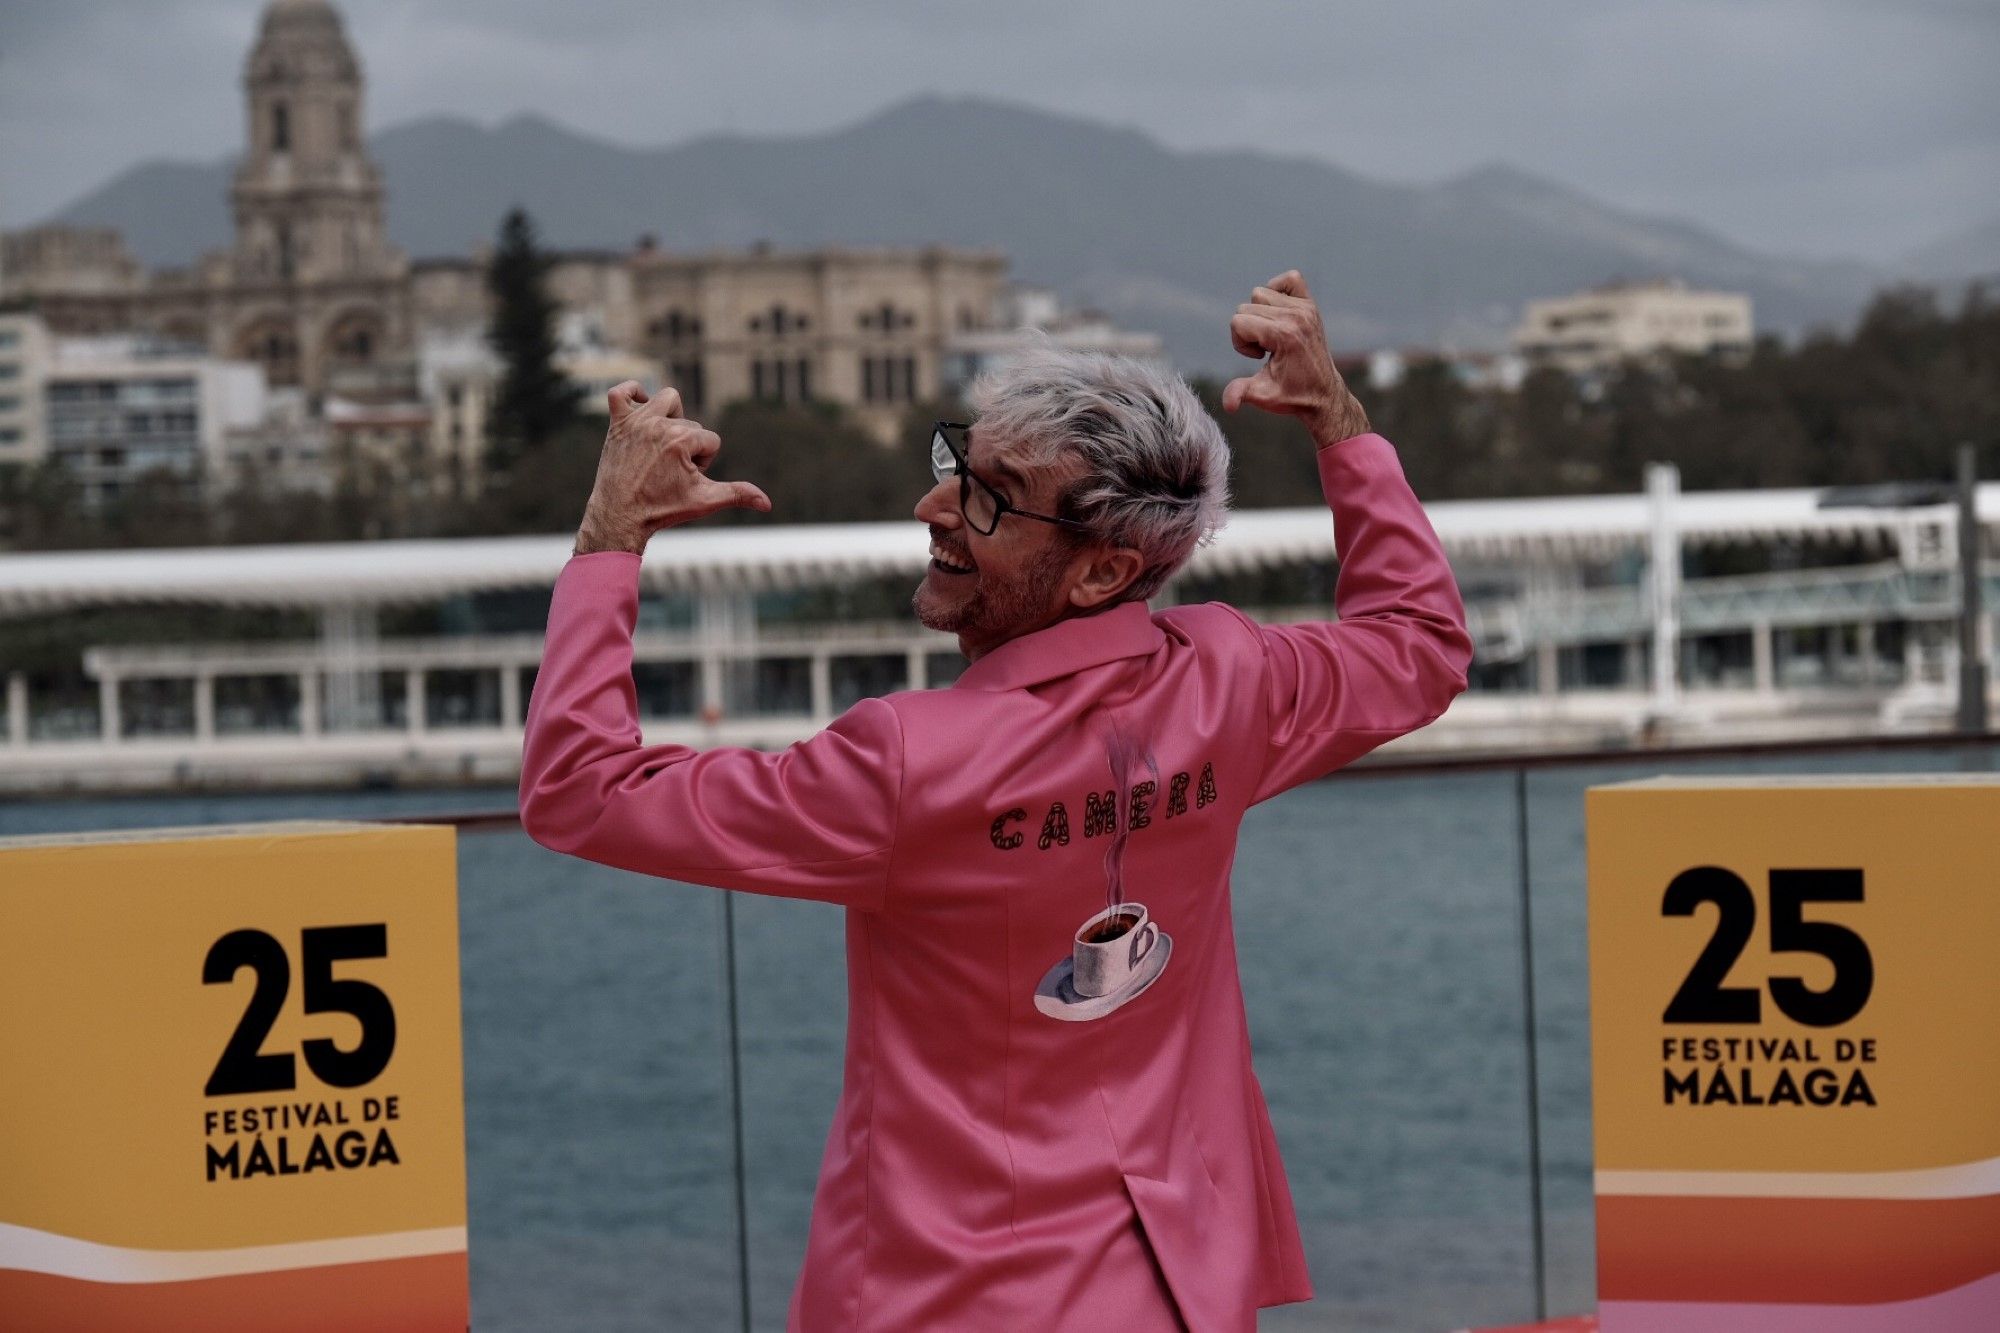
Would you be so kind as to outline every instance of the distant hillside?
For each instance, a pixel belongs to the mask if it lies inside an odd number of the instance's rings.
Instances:
[[[1174,152],[1139,132],[992,101],[921,97],[829,134],[783,138],[709,137],[662,149],[632,150],[528,116],[488,129],[460,119],[432,118],[384,130],[370,141],[387,179],[390,235],[415,255],[460,254],[492,234],[507,207],[524,204],[553,245],[624,247],[650,231],[668,248],[939,242],[999,246],[1014,258],[1013,274],[1162,334],[1185,369],[1231,368],[1225,318],[1250,287],[1290,264],[1304,269],[1328,310],[1331,335],[1340,347],[1453,340],[1470,347],[1498,342],[1526,299],[1608,281],[1668,274],[1753,295],[1760,327],[1788,330],[1849,319],[1885,274],[1859,264],[1795,260],[1749,251],[1697,225],[1627,212],[1511,168],[1491,167],[1431,187],[1383,183],[1313,159],[1240,151]],[[183,263],[228,239],[228,165],[148,164],[130,170],[64,210],[60,219],[120,226],[135,252],[153,264]]]
[[[233,162],[206,164],[151,161],[127,169],[56,215],[51,221],[115,226],[122,231],[129,250],[146,263],[155,267],[187,265],[206,250],[228,244],[232,228],[228,194]]]
[[[1911,272],[1937,279],[2000,278],[2000,216],[1985,223],[1944,238],[1912,253],[1904,262]]]

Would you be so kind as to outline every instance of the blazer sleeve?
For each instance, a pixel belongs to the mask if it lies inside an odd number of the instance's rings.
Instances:
[[[1317,460],[1323,488],[1332,511],[1339,568],[1335,597],[1338,620],[1266,627],[1244,618],[1260,639],[1268,730],[1265,766],[1253,801],[1260,801],[1340,767],[1387,741],[1432,722],[1465,687],[1472,650],[1460,594],[1441,544],[1406,480],[1392,445],[1379,435],[1367,434],[1322,447]]]
[[[518,803],[523,828],[541,846],[603,864],[703,885],[877,909],[884,904],[890,854],[896,831],[903,766],[902,730],[894,708],[880,699],[865,699],[822,731],[779,752],[642,743],[631,663],[641,558],[622,551],[573,556],[556,581],[542,662],[534,687],[525,728]]]

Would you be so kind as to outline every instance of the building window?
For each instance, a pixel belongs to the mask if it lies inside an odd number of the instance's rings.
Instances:
[[[705,401],[705,379],[703,362],[697,358],[672,362],[669,368],[673,386],[680,392],[685,408],[692,413],[701,410]]]
[[[912,402],[916,400],[915,381],[915,360],[911,357],[863,357],[862,362],[863,377],[862,396],[864,402]]]
[[[257,361],[265,367],[268,382],[275,385],[291,385],[299,381],[299,347],[294,333],[282,323],[271,320],[258,323],[237,336],[236,346],[240,357]]]
[[[674,309],[651,323],[649,331],[653,337],[670,342],[699,338],[701,331],[701,323],[699,319]],[[753,320],[750,327],[757,328],[757,321]]]
[[[754,332],[767,331],[773,336],[782,337],[789,333],[802,332],[809,328],[810,322],[807,317],[789,309],[781,303],[774,303],[767,312],[749,319],[749,327]]]
[[[773,359],[769,360],[753,360],[751,364],[752,380],[751,392],[754,399],[776,403],[783,403],[808,400],[811,396],[810,362],[804,359],[794,360]],[[695,369],[694,383],[700,384],[699,367],[697,363],[689,368]]]
[[[889,333],[901,328],[911,327],[914,323],[914,316],[907,312],[897,310],[892,303],[885,301],[882,305],[871,311],[863,313],[859,318],[862,327],[884,333]]]
[[[272,151],[277,152],[288,152],[290,148],[289,117],[287,103],[277,102],[272,107]]]

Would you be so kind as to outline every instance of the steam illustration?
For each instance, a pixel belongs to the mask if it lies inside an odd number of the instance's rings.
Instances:
[[[1115,909],[1125,901],[1123,872],[1124,854],[1131,831],[1131,787],[1139,767],[1143,764],[1156,790],[1159,771],[1155,756],[1137,737],[1127,732],[1114,719],[1107,738],[1107,761],[1114,785],[1113,810],[1114,831],[1105,856],[1106,910]]]

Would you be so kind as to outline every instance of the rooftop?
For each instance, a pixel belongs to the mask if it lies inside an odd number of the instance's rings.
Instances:
[[[0,555],[0,616],[30,614],[85,605],[175,603],[316,607],[344,602],[415,603],[462,593],[551,586],[572,551],[572,536],[559,535],[226,547],[44,552]],[[644,556],[643,579],[654,590],[749,592],[848,583],[883,575],[921,575],[927,560],[927,530],[915,522],[697,527],[663,535]],[[1426,509],[1450,556],[1459,563],[1533,558],[1597,559],[1645,549],[1650,534],[1647,498],[1639,493],[1589,496],[1440,502]],[[1822,489],[1685,492],[1675,509],[1680,538],[1689,547],[1843,540],[1881,551],[1894,547],[1898,530],[1923,509],[1821,507]],[[1324,507],[1236,511],[1211,546],[1197,552],[1191,569],[1198,574],[1229,573],[1330,559],[1334,554],[1334,530]],[[2000,482],[1981,486],[1978,506],[1984,525],[2000,527]]]

